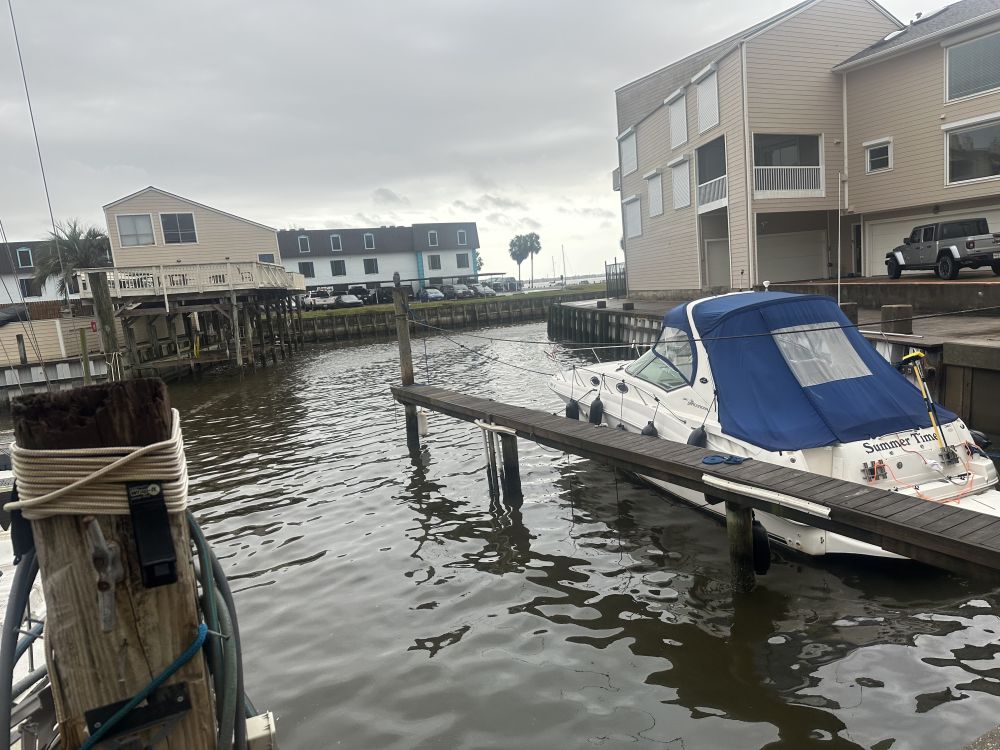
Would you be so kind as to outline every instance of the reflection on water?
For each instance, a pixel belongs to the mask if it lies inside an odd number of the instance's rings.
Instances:
[[[619,748],[951,748],[1000,722],[1000,622],[993,613],[998,593],[989,587],[912,563],[822,562],[781,554],[754,594],[732,598],[723,526],[611,470],[522,441],[520,448],[525,501],[520,513],[490,503],[478,430],[434,414],[422,456],[411,458],[406,451],[401,411],[386,390],[397,375],[394,344],[347,349],[317,348],[292,363],[237,380],[221,376],[172,387],[174,402],[182,410],[195,509],[233,581],[246,639],[247,682],[256,702],[275,709],[283,748]],[[484,360],[443,340],[415,343],[418,379],[540,408],[560,409],[541,377]],[[538,370],[554,370],[568,355],[464,337],[461,341],[478,351]],[[544,324],[503,328],[503,336],[542,339]]]

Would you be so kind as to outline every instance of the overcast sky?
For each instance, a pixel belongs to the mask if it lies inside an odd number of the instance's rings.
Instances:
[[[102,205],[149,184],[277,228],[356,227],[424,221],[477,220],[487,271],[512,271],[506,248],[513,234],[537,230],[544,246],[536,269],[549,274],[563,244],[570,273],[597,271],[620,250],[619,196],[611,190],[611,172],[617,163],[613,89],[788,7],[793,0],[760,0],[754,4],[729,0],[532,0],[258,1],[12,0],[56,218],[76,217],[103,227]],[[10,241],[45,237],[48,218],[9,18],[5,6],[0,16],[0,214]],[[886,0],[883,5],[906,22],[936,1]]]

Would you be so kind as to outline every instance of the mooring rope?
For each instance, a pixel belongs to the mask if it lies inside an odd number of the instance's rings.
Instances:
[[[28,520],[60,515],[128,515],[130,511],[126,482],[147,482],[159,485],[163,495],[167,511],[174,513],[185,511],[187,507],[188,477],[178,410],[173,408],[171,434],[167,440],[140,447],[113,447],[49,450],[25,449],[13,443],[10,453],[19,499],[4,506],[7,511],[21,509]]]

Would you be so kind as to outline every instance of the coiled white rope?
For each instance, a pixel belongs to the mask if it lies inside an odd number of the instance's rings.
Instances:
[[[60,515],[128,515],[130,511],[125,483],[147,481],[161,485],[167,511],[173,513],[184,512],[187,506],[188,478],[178,411],[173,408],[171,434],[167,440],[141,447],[115,447],[55,450],[26,449],[13,444],[10,449],[11,461],[19,499],[4,506],[5,510],[21,509],[26,519],[37,519]]]

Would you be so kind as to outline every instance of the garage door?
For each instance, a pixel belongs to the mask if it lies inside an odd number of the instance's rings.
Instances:
[[[863,249],[866,259],[866,276],[886,276],[885,254],[902,243],[902,238],[909,235],[914,226],[943,221],[949,218],[968,217],[986,217],[992,230],[1000,226],[1000,209],[968,211],[915,214],[907,218],[865,223],[865,228]]]
[[[757,235],[757,250],[758,264],[757,277],[760,282],[767,280],[773,282],[790,281],[827,278],[826,257],[826,230],[816,230],[812,231],[764,235]]]

